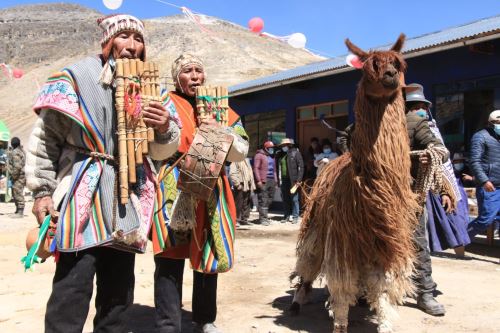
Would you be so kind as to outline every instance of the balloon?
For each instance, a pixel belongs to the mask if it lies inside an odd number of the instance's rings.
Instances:
[[[115,10],[119,8],[122,4],[123,0],[103,0],[103,4],[106,5],[104,6],[111,10]]]
[[[295,48],[304,48],[307,40],[305,35],[301,33],[295,33],[291,35],[290,35],[287,41],[289,45],[290,45]]]
[[[260,33],[263,29],[264,25],[264,21],[259,17],[255,17],[251,19],[250,19],[248,23],[248,26],[251,31],[256,33]]]
[[[12,76],[17,79],[21,78],[24,74],[23,70],[18,68],[15,68],[12,72]]]
[[[358,56],[351,54],[349,54],[346,58],[346,63],[351,67],[355,67],[353,68],[359,69],[363,67],[363,63],[359,58]]]

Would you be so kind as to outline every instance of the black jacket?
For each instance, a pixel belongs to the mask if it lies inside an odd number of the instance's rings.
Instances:
[[[276,157],[276,167],[278,179],[278,183],[281,183],[282,179],[281,167],[281,163],[280,163],[283,158],[286,158],[287,164],[287,177],[290,181],[293,184],[297,182],[301,182],[303,178],[304,174],[304,164],[303,159],[301,154],[297,148],[290,148],[287,153],[278,153]]]
[[[480,131],[474,134],[471,141],[470,156],[470,165],[476,180],[477,184],[482,186],[488,180],[492,182],[495,187],[500,187],[500,136],[495,133],[491,127]]]

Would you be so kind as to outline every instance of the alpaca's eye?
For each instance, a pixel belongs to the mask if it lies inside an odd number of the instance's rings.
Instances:
[[[378,72],[378,67],[377,62],[373,61],[373,68],[375,72]]]

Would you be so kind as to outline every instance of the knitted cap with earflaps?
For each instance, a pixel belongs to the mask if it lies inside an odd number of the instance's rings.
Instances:
[[[143,22],[134,16],[123,14],[116,14],[97,19],[98,26],[103,30],[103,36],[101,40],[101,45],[103,52],[103,57],[106,62],[100,75],[99,82],[109,86],[113,80],[113,71],[109,60],[112,49],[112,43],[115,36],[120,33],[126,31],[134,31],[141,35],[144,40],[145,38],[145,30]],[[141,60],[145,61],[146,48],[144,47],[142,54]]]

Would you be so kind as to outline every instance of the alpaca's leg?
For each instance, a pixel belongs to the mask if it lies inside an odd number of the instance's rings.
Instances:
[[[293,301],[291,306],[290,306],[289,310],[292,315],[297,315],[299,314],[301,305],[303,305],[309,302],[309,297],[312,290],[312,282],[301,282],[295,291]]]
[[[347,333],[349,306],[355,303],[359,288],[357,278],[355,278],[344,284],[339,284],[338,282],[327,277],[329,291],[330,293],[330,307],[332,312],[331,315],[334,320],[334,333]],[[354,277],[355,275],[350,275]]]
[[[387,292],[387,288],[391,288],[390,283],[386,278],[384,273],[380,271],[372,271],[367,274],[367,299],[371,307],[376,313],[379,333],[388,333],[393,332],[392,325],[393,318],[397,316],[395,305],[392,303]]]

